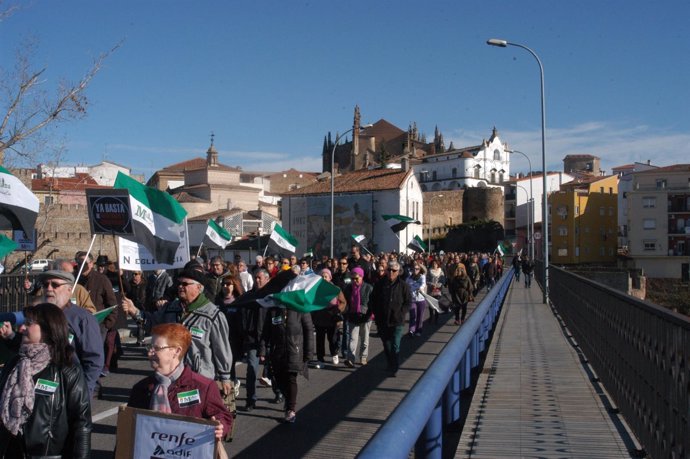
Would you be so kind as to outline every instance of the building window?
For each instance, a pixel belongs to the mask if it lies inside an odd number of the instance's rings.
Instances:
[[[499,161],[501,160],[501,153],[499,149],[495,149],[493,153],[494,153],[494,160]]]
[[[559,226],[558,230],[559,232],[559,236],[567,236],[568,234],[568,228],[565,226]]]
[[[580,249],[579,247],[575,247],[575,257],[579,257],[580,253]]]
[[[600,193],[602,193],[603,195],[604,191],[604,187],[600,187]]]
[[[605,207],[603,206],[601,206],[599,210],[600,216],[605,216]]]
[[[657,179],[656,182],[656,188],[659,189],[664,189],[667,187],[667,183],[666,179]]]
[[[474,177],[475,179],[479,179],[480,177],[480,172],[481,166],[478,165],[474,167]]]
[[[44,203],[46,206],[51,205],[54,203],[54,197],[52,196],[45,196]]]
[[[609,194],[612,195],[613,193],[613,188],[611,187],[609,187]]]
[[[656,206],[656,197],[643,197],[642,200],[643,208],[655,208]]]
[[[432,180],[435,180],[433,181],[437,180],[437,173],[438,172],[434,171],[432,173]]]
[[[567,257],[568,255],[568,249],[566,248],[559,248],[558,251],[558,256],[561,257]]]
[[[496,183],[496,169],[492,169],[491,171],[490,180],[492,183]]]
[[[652,229],[656,229],[656,219],[652,218],[645,218],[647,219],[643,219],[643,229],[648,230]]]
[[[644,240],[643,243],[643,247],[644,251],[654,251],[656,248],[656,241],[654,240]]]
[[[574,234],[577,235],[579,235],[579,226],[575,226],[574,230]]]
[[[613,207],[609,207],[609,216],[613,216],[614,214],[614,209]]]
[[[600,247],[600,256],[605,256],[606,252],[605,254],[605,247],[601,246],[603,247]]]
[[[455,178],[457,177],[457,168],[453,168],[452,171],[452,177]]]
[[[580,208],[579,205],[576,205],[575,208],[575,215],[578,216],[580,212]]]

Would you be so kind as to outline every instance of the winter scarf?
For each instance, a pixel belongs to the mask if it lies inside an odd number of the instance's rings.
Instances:
[[[11,372],[3,389],[0,401],[0,420],[12,435],[16,436],[33,411],[35,399],[33,376],[47,367],[51,359],[49,346],[45,343],[35,343],[33,344],[23,344],[19,350],[19,361]]]

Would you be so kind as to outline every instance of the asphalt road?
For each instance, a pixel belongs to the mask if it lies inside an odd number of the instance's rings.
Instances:
[[[237,402],[238,414],[233,442],[224,444],[230,457],[303,457],[306,450],[302,450],[294,444],[277,455],[276,442],[286,443],[293,441],[312,443],[338,427],[338,416],[343,416],[354,399],[360,399],[382,384],[391,384],[386,381],[385,363],[380,340],[373,324],[370,339],[369,365],[363,367],[358,364],[354,369],[345,367],[342,362],[338,366],[327,362],[323,369],[310,369],[308,380],[300,376],[298,380],[299,388],[297,412],[297,421],[293,426],[280,423],[283,415],[282,404],[276,405],[270,403],[274,395],[270,388],[259,386],[257,390],[258,399],[256,409],[250,412],[244,411],[246,393],[244,386],[246,365],[240,364],[237,369],[242,384]],[[94,425],[92,437],[92,457],[96,459],[109,459],[114,457],[118,408],[127,402],[132,386],[151,373],[144,348],[135,344],[133,339],[125,339],[123,343],[124,354],[120,359],[118,370],[101,379],[101,385],[98,396],[92,402],[92,414]],[[453,325],[453,314],[441,314],[439,324],[425,324],[423,337],[417,338],[405,337],[401,347],[403,358],[408,358],[438,331],[443,335],[452,334],[458,327]],[[352,454],[342,451],[329,457],[348,457]],[[478,302],[469,304],[469,314]],[[407,392],[405,388],[401,386],[398,391]],[[128,327],[135,328],[134,324],[130,322]],[[325,360],[330,361],[328,354]]]

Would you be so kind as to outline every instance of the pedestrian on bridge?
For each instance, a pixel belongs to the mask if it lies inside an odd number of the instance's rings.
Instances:
[[[399,363],[400,346],[405,318],[410,308],[411,294],[409,286],[400,276],[400,263],[396,260],[391,260],[388,265],[387,276],[381,279],[373,288],[371,300],[378,332],[383,344],[384,350],[387,360],[387,368],[391,376],[395,376],[399,368]]]

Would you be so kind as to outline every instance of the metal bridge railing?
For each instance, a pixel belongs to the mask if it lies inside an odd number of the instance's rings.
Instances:
[[[688,317],[637,299],[575,274],[550,265],[550,277],[553,281],[550,296],[553,305],[578,343],[592,367],[648,454],[654,458],[688,458],[690,453],[690,323]]]
[[[471,385],[471,370],[479,365],[481,352],[485,349],[492,329],[497,319],[513,275],[513,270],[508,270],[494,288],[490,291],[465,323],[455,334],[387,420],[361,451],[358,457],[367,459],[394,458],[407,458],[413,447],[418,458],[441,458],[444,426],[460,419],[460,392]]]

